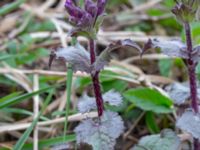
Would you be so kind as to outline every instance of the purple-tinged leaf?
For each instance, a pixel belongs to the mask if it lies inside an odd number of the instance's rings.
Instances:
[[[79,112],[82,113],[90,112],[91,110],[95,110],[97,109],[96,102],[94,97],[89,97],[89,96],[85,94],[86,95],[84,95],[79,99],[78,108]],[[120,93],[113,91],[115,90],[111,90],[109,91],[102,95],[104,96],[103,97],[104,103],[108,103],[110,105],[114,106],[118,106],[122,104],[122,95],[121,97]]]
[[[49,69],[50,69],[54,59],[56,58],[55,52],[53,51],[51,51],[51,53],[49,57],[49,61],[48,65]]]
[[[182,58],[187,59],[189,58],[188,53],[186,49],[187,49],[185,44],[178,40],[164,41],[160,41],[155,39],[151,41],[152,44],[152,48],[160,48],[163,54],[164,52],[164,54],[169,56],[172,57],[178,57]]]
[[[80,44],[76,44],[76,46],[72,46],[65,48],[60,48],[54,52],[54,54],[56,58],[57,59],[61,59],[71,64],[74,72],[78,71],[87,72],[85,73],[90,73],[91,71],[90,58],[89,54]]]
[[[148,50],[152,48],[153,46],[152,40],[150,38],[144,45],[143,50],[142,48],[141,56]]]
[[[192,134],[193,137],[199,139],[200,139],[200,127],[199,129],[200,121],[200,114],[196,114],[191,110],[187,110],[178,120],[176,126],[177,124],[177,127],[191,134]]]
[[[102,117],[100,118],[101,122],[100,124],[97,120],[95,120],[89,119],[85,120],[76,127],[74,131],[75,131],[77,138],[77,142],[78,144],[82,143],[86,143],[92,146],[93,149],[96,150],[102,149],[105,150],[114,150],[114,147],[116,143],[116,139],[122,134],[124,130],[124,126],[123,122],[121,118],[117,113],[108,111],[105,111]]]
[[[200,46],[197,46],[193,49],[192,56],[193,61],[197,62],[200,61]]]
[[[107,65],[110,61],[111,57],[110,56],[110,52],[116,49],[123,47],[130,47],[136,49],[140,52],[142,52],[142,49],[134,42],[132,40],[126,39],[127,40],[123,40],[115,42],[111,44],[98,56],[96,61],[93,65],[93,72],[99,71],[103,69],[105,65]]]

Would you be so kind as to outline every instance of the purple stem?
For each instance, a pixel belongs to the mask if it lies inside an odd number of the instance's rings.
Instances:
[[[185,31],[186,40],[187,44],[187,48],[189,56],[189,59],[187,60],[188,66],[187,64],[189,75],[190,86],[191,100],[191,106],[193,110],[195,113],[199,113],[198,103],[197,90],[196,74],[195,73],[196,64],[192,59],[192,55],[191,55],[193,50],[191,34],[191,30],[190,25],[189,23],[185,23],[184,25]],[[200,145],[199,140],[194,138],[194,150],[200,150]]]
[[[101,90],[101,88],[99,80],[99,72],[94,73],[96,74],[91,74],[91,76],[93,84],[94,92],[96,100],[96,103],[98,111],[98,115],[99,117],[102,116],[104,108],[102,95]],[[91,63],[92,64],[94,63],[96,59],[95,48],[95,41],[92,39],[90,39],[89,42],[90,55]]]

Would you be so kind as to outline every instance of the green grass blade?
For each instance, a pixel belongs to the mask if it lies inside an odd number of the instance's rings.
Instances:
[[[42,114],[49,103],[53,94],[53,89],[49,94],[45,101],[43,106],[42,106],[41,110],[38,115],[33,121],[31,125],[24,133],[18,141],[14,147],[13,150],[21,150],[25,143],[28,138],[33,130],[39,119],[39,118]]]
[[[66,83],[67,95],[66,110],[65,114],[66,120],[65,118],[64,129],[64,138],[67,130],[68,120],[68,118],[67,120],[69,113],[70,106],[71,96],[71,90],[72,84],[73,74],[72,65],[70,64],[68,64],[67,77],[66,75],[67,79]],[[75,45],[77,43],[77,39],[74,37],[73,36],[71,43],[73,45]]]
[[[0,112],[12,113],[25,115],[32,116],[33,116],[33,113],[24,109],[14,108],[3,108],[5,109],[1,109]],[[40,119],[44,121],[48,121],[49,119],[47,117],[41,116]]]
[[[7,99],[5,102],[5,99],[0,99],[0,109],[7,107],[20,102],[30,98],[35,95],[38,94],[42,93],[48,90],[53,88],[53,86],[51,87],[44,88],[42,89],[31,93],[27,93],[16,97],[14,97],[10,99]]]
[[[67,117],[68,118],[70,106],[71,96],[71,88],[72,84],[73,72],[71,64],[68,65],[67,78],[67,82],[66,80],[67,84],[66,82],[67,88],[66,86],[67,90],[67,100],[66,107],[65,118],[66,116],[64,127],[64,134],[65,136],[67,129],[68,121]]]
[[[27,0],[18,0],[14,2],[6,5],[0,9],[0,16],[3,15],[4,15],[16,9],[17,8]]]
[[[19,95],[23,93],[21,92],[16,92],[12,93],[8,95],[7,95],[0,99],[1,104],[3,101],[6,101],[12,98],[19,96]]]
[[[76,138],[75,134],[70,134],[72,135],[68,135],[63,137],[64,136],[58,137],[57,137],[49,139],[40,140],[39,143],[39,149],[47,148],[47,147],[59,144],[62,144],[63,142],[67,143],[68,142],[72,142],[76,140]],[[31,144],[25,144],[23,148],[21,149],[24,150],[32,150],[33,144],[34,143],[29,143]],[[62,140],[65,139],[65,141]]]

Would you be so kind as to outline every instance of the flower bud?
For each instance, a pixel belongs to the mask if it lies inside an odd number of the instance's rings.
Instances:
[[[89,13],[85,12],[82,17],[78,22],[77,26],[81,28],[86,28],[91,26],[93,21],[93,19],[91,15]]]
[[[97,15],[100,15],[104,12],[107,0],[98,0],[97,3],[98,11]]]
[[[65,6],[70,16],[77,18],[81,18],[83,13],[83,9],[82,11],[81,8],[74,6],[73,2],[71,1],[73,0],[67,0],[65,4]]]
[[[85,0],[85,9],[92,17],[96,17],[98,9],[96,4],[91,0]]]
[[[198,8],[199,1],[197,0],[181,0],[179,1],[178,1],[176,5],[172,10],[173,14],[174,13],[178,20],[179,21],[182,23],[189,22],[193,21],[195,19]]]

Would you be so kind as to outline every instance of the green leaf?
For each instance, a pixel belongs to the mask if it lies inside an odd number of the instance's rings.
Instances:
[[[28,128],[26,130],[22,136],[20,138],[14,147],[13,150],[21,150],[29,136],[30,136],[31,133],[38,121],[40,117],[46,108],[49,103],[51,99],[53,94],[53,90],[52,90],[46,99],[41,109],[41,110],[38,115],[33,121],[31,124],[32,125]]]
[[[106,81],[102,83],[103,91],[105,92],[111,90],[109,89],[113,89],[119,92],[123,92],[128,86],[128,83],[124,81],[120,80],[114,80],[110,81]]]
[[[39,149],[47,148],[47,147],[59,144],[62,144],[64,142],[72,142],[76,140],[76,138],[75,134],[70,134],[72,135],[68,135],[64,137],[63,136],[59,137],[57,137],[49,139],[40,140],[39,143]],[[29,144],[25,144],[23,148],[21,149],[24,150],[32,150],[33,144],[31,143]],[[62,140],[65,139],[65,141]]]
[[[159,133],[160,131],[160,130],[156,122],[155,116],[154,113],[150,112],[146,112],[145,119],[146,124],[149,130],[152,134]]]
[[[161,150],[178,150],[180,146],[181,142],[179,138],[173,131],[169,129],[165,129],[159,134],[147,136],[143,137],[139,142],[139,144],[132,149],[131,150]]]
[[[157,91],[152,89],[146,88],[139,88],[135,89],[131,89],[127,91],[124,93],[124,97],[134,104],[138,107],[146,111],[151,111],[157,113],[168,113],[172,112],[173,102],[167,97],[163,95]]]
[[[54,88],[52,87],[46,87],[48,88],[44,88],[37,91],[31,93],[27,93],[16,97],[14,97],[10,99],[4,100],[6,99],[0,99],[0,109],[10,106],[14,104],[16,104],[23,101],[28,99],[35,95],[40,94],[48,90]]]
[[[106,15],[104,14],[103,14],[97,18],[96,22],[94,27],[96,31],[96,34],[99,30],[99,29],[103,22]]]
[[[169,77],[172,65],[173,61],[169,59],[162,59],[164,60],[160,60],[159,63],[159,69],[162,76],[164,76]]]

